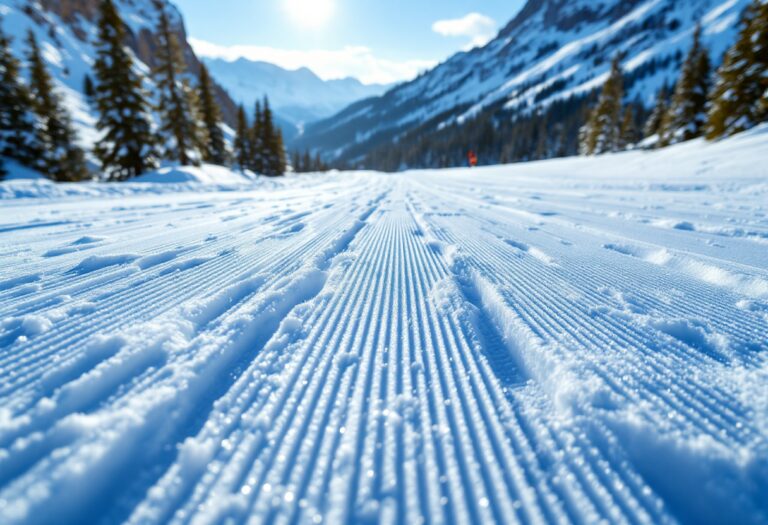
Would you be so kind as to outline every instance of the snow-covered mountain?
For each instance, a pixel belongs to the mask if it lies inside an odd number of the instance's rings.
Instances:
[[[97,136],[95,128],[96,117],[83,92],[85,75],[93,76],[92,68],[95,56],[93,43],[97,34],[99,0],[0,0],[0,14],[4,31],[13,37],[12,47],[15,55],[21,59],[26,53],[25,35],[30,28],[39,40],[45,61],[61,93],[65,98],[67,107],[72,113],[83,146],[91,147]],[[147,76],[155,62],[157,11],[152,0],[113,0],[128,29],[129,45],[137,57],[137,65]],[[182,15],[176,7],[167,0],[163,0],[170,15],[171,22],[182,46],[189,74],[197,75],[200,62],[187,41]],[[236,106],[223,89],[218,88],[217,96],[226,122],[233,123],[236,116]],[[148,77],[147,84],[150,89],[153,81]]]
[[[307,127],[298,145],[323,151],[327,157],[348,161],[364,161],[375,150],[395,146],[408,133],[417,130],[420,138],[454,125],[462,126],[474,117],[491,114],[497,122],[575,95],[584,95],[599,88],[607,77],[611,58],[621,52],[626,76],[628,101],[637,98],[650,105],[659,87],[666,82],[671,83],[678,76],[680,62],[691,44],[695,25],[702,23],[705,41],[716,64],[735,37],[740,17],[750,0],[529,0],[518,15],[487,46],[458,54],[413,81],[396,87],[380,97],[354,104],[333,117]]]
[[[391,86],[379,85],[366,85],[354,78],[349,78],[324,81],[309,69],[288,70],[267,62],[253,61],[243,58],[233,61],[202,57],[213,76],[229,93],[235,100],[249,107],[254,101],[267,95],[276,113],[285,119],[297,124],[314,121],[329,117],[353,103],[363,99],[381,95]]]

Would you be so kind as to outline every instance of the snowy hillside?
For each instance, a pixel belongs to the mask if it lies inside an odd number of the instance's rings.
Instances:
[[[300,125],[329,117],[357,101],[382,94],[388,87],[381,85],[365,85],[353,78],[324,81],[307,68],[290,71],[269,63],[252,61],[243,58],[233,61],[202,57],[214,77],[230,94],[236,101],[250,108],[256,100],[268,96],[275,112],[281,117],[296,125]]]
[[[700,22],[704,29],[703,39],[715,63],[719,63],[724,52],[734,41],[740,16],[750,0],[548,0],[529,0],[518,16],[485,47],[458,54],[412,82],[397,87],[378,98],[352,105],[340,114],[309,127],[300,145],[325,151],[326,156],[352,161],[364,158],[379,146],[390,146],[411,131],[418,129],[417,137],[427,136],[452,124],[463,125],[467,120],[480,115],[490,115],[497,120],[509,120],[518,114],[597,89],[606,79],[611,59],[620,52],[625,56],[622,62],[627,78],[627,100],[639,99],[650,107],[661,85],[676,81],[682,59],[690,46],[695,26]]]
[[[13,181],[0,184],[0,522],[7,524],[127,523],[611,523],[768,523],[768,165],[768,127],[715,144],[696,141],[651,153],[638,152],[471,170],[310,175],[228,187],[193,183],[170,193],[157,184],[54,184]]]
[[[30,0],[0,0],[0,13],[5,32],[13,37],[13,50],[16,57],[23,58],[26,52],[25,36],[28,29],[33,31],[41,45],[46,64],[65,100],[65,106],[71,112],[83,146],[89,149],[98,137],[95,127],[96,114],[86,101],[84,93],[84,80],[86,75],[93,77],[92,68],[95,56],[93,44],[97,33],[96,27],[98,0],[47,0],[39,2]],[[138,59],[137,63],[145,75],[149,75],[155,57],[157,12],[151,0],[115,0],[115,4],[129,30],[129,44]],[[181,14],[171,3],[163,0],[169,7],[173,27],[184,47],[183,53],[190,74],[196,75],[199,63],[193,50],[186,42],[186,35]],[[217,97],[227,122],[234,123],[235,107],[228,95],[219,89]],[[148,79],[148,89],[153,81]]]

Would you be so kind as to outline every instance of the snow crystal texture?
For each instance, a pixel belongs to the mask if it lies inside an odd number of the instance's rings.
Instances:
[[[5,524],[122,523],[599,523],[768,523],[768,209],[768,130],[763,129],[717,144],[690,143],[655,153],[635,153],[492,168],[398,174],[342,173],[256,183],[230,176],[218,186],[215,174],[195,185],[196,172],[167,172],[174,184],[52,186],[39,181],[3,183],[0,195],[0,521]]]

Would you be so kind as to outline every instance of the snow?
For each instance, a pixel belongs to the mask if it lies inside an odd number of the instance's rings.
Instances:
[[[165,168],[137,183],[60,185],[15,179],[0,185],[0,523],[238,523],[271,521],[329,523],[391,522],[768,523],[768,165],[768,126],[714,144],[696,141],[662,150],[484,168],[383,174],[359,172],[293,176],[278,180],[251,179],[215,168]]]
[[[203,187],[210,191],[214,189],[221,191],[245,187],[252,188],[259,185],[268,186],[281,184],[276,180],[257,175],[249,171],[237,172],[218,166],[206,164],[199,167],[183,166],[167,166],[132,179],[130,182],[121,184],[82,183],[74,184],[55,184],[37,172],[26,168],[9,159],[6,169],[8,173],[5,184],[0,184],[0,199],[37,198],[52,198],[64,196],[90,196],[96,198],[108,194],[114,196],[134,196],[140,193],[151,194],[174,193],[187,190],[198,191]]]
[[[135,178],[133,182],[144,183],[181,184],[189,183],[200,184],[230,184],[234,185],[251,183],[258,178],[254,175],[235,172],[223,167],[212,165],[205,165],[199,168],[191,167],[167,167],[151,173]]]

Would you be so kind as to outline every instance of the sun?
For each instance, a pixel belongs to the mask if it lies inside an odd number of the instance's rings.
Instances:
[[[326,25],[333,15],[335,6],[333,0],[284,0],[285,8],[292,19],[298,24],[306,28],[320,28]]]

